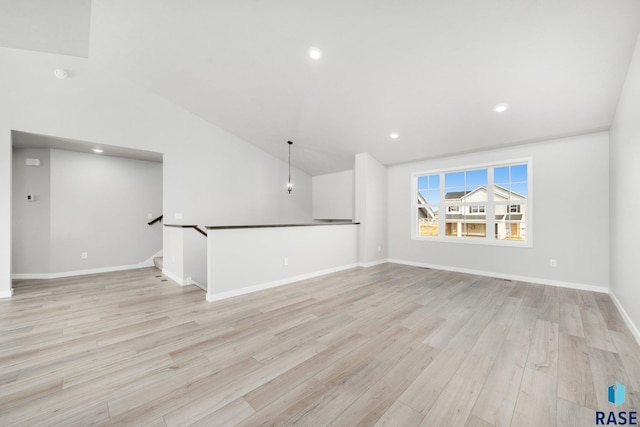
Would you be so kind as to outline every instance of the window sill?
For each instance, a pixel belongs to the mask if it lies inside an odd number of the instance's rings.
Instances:
[[[533,246],[531,241],[500,240],[491,240],[484,238],[454,237],[434,237],[412,236],[412,240],[429,242],[462,244],[506,247],[527,248],[532,248]]]

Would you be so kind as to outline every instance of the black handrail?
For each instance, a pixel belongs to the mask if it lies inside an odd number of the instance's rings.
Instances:
[[[201,230],[198,226],[192,226],[188,228],[192,228],[194,229],[204,236],[207,237],[208,235],[205,231]]]
[[[207,232],[202,230],[198,225],[193,225],[173,224],[164,224],[165,227],[182,228],[191,228],[195,230],[201,234],[206,237],[208,236]]]
[[[157,222],[162,221],[163,217],[162,213],[160,216],[149,222],[148,223],[149,227],[150,226],[156,223]]]

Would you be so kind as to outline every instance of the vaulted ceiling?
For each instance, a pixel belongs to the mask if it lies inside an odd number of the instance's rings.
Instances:
[[[607,129],[611,123],[640,28],[640,3],[636,0],[465,0],[447,1],[421,0],[192,0],[92,0],[88,59],[99,63],[276,156],[286,160],[288,139],[294,141],[293,160],[296,166],[314,175],[351,168],[354,153],[368,152],[384,165]],[[56,11],[46,11],[45,18],[68,14],[74,2],[64,1]],[[307,52],[312,45],[324,53],[318,61],[310,58]],[[509,109],[501,114],[493,111],[494,105],[507,102]],[[400,135],[395,141],[388,136],[393,131]],[[3,3],[26,3],[16,0]]]

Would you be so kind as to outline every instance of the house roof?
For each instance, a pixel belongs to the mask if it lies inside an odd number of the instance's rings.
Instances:
[[[445,194],[445,200],[454,200],[461,199],[481,189],[487,189],[483,186],[480,186],[470,191],[449,192]],[[526,200],[526,196],[523,195],[514,191],[511,191],[499,185],[494,185],[494,187],[503,190],[504,192],[513,194]]]
[[[428,205],[425,207],[420,207],[419,210],[423,217],[432,217],[432,218],[436,216],[436,214],[433,210],[428,204],[428,203],[424,197],[419,193],[418,194],[418,202],[419,204]]]
[[[509,190],[506,188],[502,186],[495,184],[494,183],[494,187],[502,190],[505,192],[513,194],[524,199],[528,198],[526,196],[514,191]]]
[[[467,195],[468,194],[472,192],[470,191],[461,191],[459,192],[450,192],[445,194],[445,199],[447,200],[456,199],[460,199]]]

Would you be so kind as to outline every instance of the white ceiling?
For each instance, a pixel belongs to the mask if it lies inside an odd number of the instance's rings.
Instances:
[[[7,47],[83,57],[88,57],[91,8],[91,0],[0,0],[0,46]]]
[[[97,155],[92,150],[95,148],[104,150],[100,155],[113,157],[117,157],[163,163],[163,155],[159,153],[123,147],[102,144],[98,144],[82,141],[18,131],[12,131],[12,146],[16,148],[33,148],[56,149],[79,152],[88,154]]]
[[[294,165],[314,175],[351,168],[355,153],[368,152],[385,165],[609,128],[640,29],[640,2],[636,0],[348,0],[191,0],[92,0],[90,58],[286,161],[288,140],[294,141],[292,156]],[[310,46],[318,46],[325,55],[317,62],[306,56]],[[491,110],[497,103],[509,103],[510,109],[500,115]],[[401,136],[394,142],[387,136],[394,130]]]

